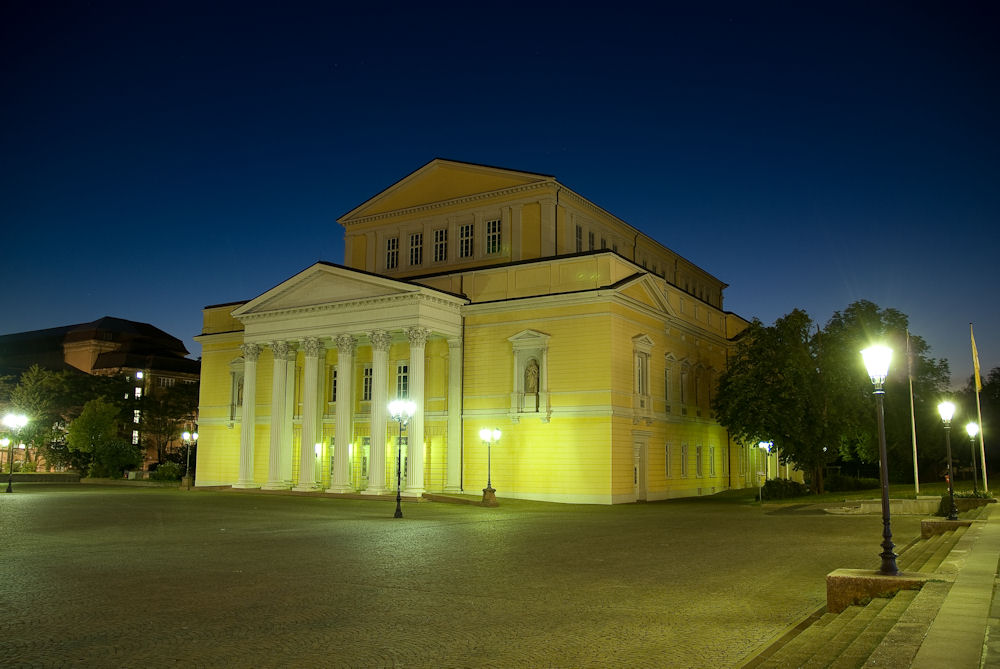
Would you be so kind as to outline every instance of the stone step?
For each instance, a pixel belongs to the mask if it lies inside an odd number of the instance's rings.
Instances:
[[[937,534],[925,540],[918,539],[899,555],[897,560],[897,564],[902,571],[919,571],[928,558],[945,539],[946,534]]]
[[[937,570],[966,531],[967,527],[959,527],[952,531],[940,535],[945,538],[937,549],[925,562],[919,571],[932,572]]]
[[[815,649],[814,654],[800,665],[805,669],[823,669],[857,639],[890,601],[884,598],[876,598],[863,607],[856,607],[861,610],[852,618],[842,624],[836,623],[830,623],[839,627],[838,631],[824,643]]]
[[[880,667],[909,667],[951,587],[950,583],[939,581],[931,581],[925,584],[899,618],[898,622],[894,625],[871,653],[866,661],[867,666]]]
[[[820,617],[815,623],[804,630],[758,666],[773,669],[787,667],[799,667],[816,653],[817,649],[821,647],[831,638],[836,635],[845,624],[859,613],[863,607],[851,606],[839,614],[827,613]]]
[[[905,590],[899,592],[889,600],[874,619],[856,637],[847,647],[843,648],[839,654],[828,666],[832,669],[853,669],[864,666],[870,655],[898,621],[917,595],[919,591]]]

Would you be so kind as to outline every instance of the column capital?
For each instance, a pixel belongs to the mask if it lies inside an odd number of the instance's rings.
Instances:
[[[275,359],[287,359],[288,352],[292,349],[288,341],[273,341],[271,344],[271,348]]]
[[[448,345],[450,349],[459,349],[463,346],[463,341],[462,337],[448,338]]]
[[[313,357],[319,357],[325,354],[325,347],[321,341],[317,338],[312,337],[308,337],[303,340],[303,346],[306,356]]]
[[[355,354],[357,343],[357,338],[350,334],[342,334],[335,337],[334,340],[339,353],[348,354]]]
[[[245,343],[240,346],[245,361],[256,362],[261,351],[261,346],[255,343]]]
[[[391,336],[387,331],[381,330],[374,330],[367,333],[374,350],[381,351],[388,351],[392,340]]]
[[[405,328],[405,333],[409,340],[410,347],[424,347],[429,335],[429,330],[425,328],[415,327]]]

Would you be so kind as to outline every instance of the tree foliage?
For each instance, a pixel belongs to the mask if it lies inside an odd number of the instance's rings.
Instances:
[[[906,350],[907,317],[895,309],[882,309],[869,301],[860,301],[835,314],[821,330],[804,311],[795,309],[768,327],[756,319],[742,335],[736,352],[722,376],[713,403],[719,420],[739,442],[752,443],[763,440],[773,441],[783,459],[811,472],[815,492],[823,492],[823,468],[838,459],[872,463],[878,460],[877,436],[871,385],[859,352],[871,343],[884,342],[896,352],[886,388],[887,441],[896,460],[903,463],[902,453],[910,452],[909,403]],[[927,358],[927,347],[921,338],[910,336],[915,404],[919,400],[922,414],[926,404],[941,392],[947,380],[947,362]]]
[[[121,409],[110,402],[100,397],[86,403],[80,415],[69,424],[67,436],[67,444],[70,451],[90,457],[89,474],[93,476],[117,478],[121,476],[125,469],[138,466],[143,459],[139,448],[121,437]]]
[[[144,396],[141,404],[142,432],[145,444],[156,449],[158,462],[162,464],[168,460],[170,455],[177,456],[166,451],[171,443],[177,443],[186,424],[193,421],[197,411],[198,401],[198,385],[194,383],[177,383],[169,387],[158,388]]]

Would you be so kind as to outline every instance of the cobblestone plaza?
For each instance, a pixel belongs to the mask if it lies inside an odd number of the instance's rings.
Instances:
[[[503,500],[498,508],[428,502],[404,504],[404,519],[393,519],[394,502],[346,500],[317,496],[79,485],[20,484],[11,495],[0,494],[0,665],[4,666],[491,667],[730,667],[825,603],[825,574],[837,568],[877,568],[882,524],[877,516],[834,516],[794,507],[762,507],[737,500],[708,498],[619,506],[579,506]],[[897,545],[902,546],[919,534],[919,516],[896,516],[892,524]]]

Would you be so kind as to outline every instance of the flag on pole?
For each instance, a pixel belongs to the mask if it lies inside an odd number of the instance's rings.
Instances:
[[[982,391],[982,387],[980,371],[980,365],[973,330],[973,324],[970,322],[970,333],[972,354],[974,367],[975,383],[977,393]]]
[[[913,377],[913,356],[911,346],[909,332],[907,328],[906,333],[906,348],[907,362],[908,378],[912,383]]]

